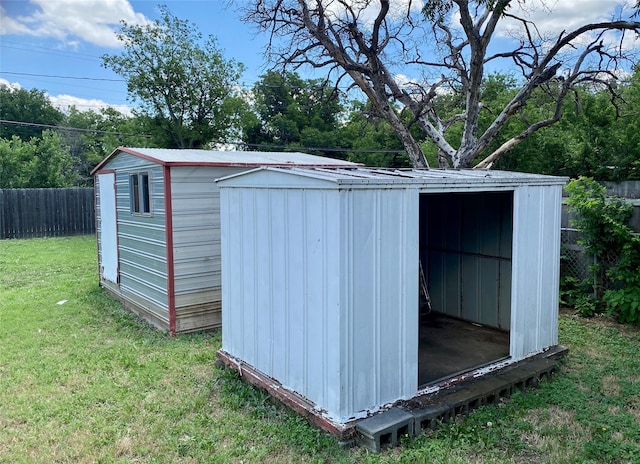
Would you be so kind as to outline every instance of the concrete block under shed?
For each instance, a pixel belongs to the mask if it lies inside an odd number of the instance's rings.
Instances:
[[[362,420],[356,424],[356,429],[360,436],[360,441],[362,445],[374,452],[379,452],[383,447],[392,446],[396,446],[400,443],[402,436],[413,436],[414,420],[414,416],[410,413],[398,408],[391,408],[391,409]]]

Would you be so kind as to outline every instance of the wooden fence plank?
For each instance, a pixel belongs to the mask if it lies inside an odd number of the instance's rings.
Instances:
[[[95,233],[94,188],[74,188],[64,189],[56,188],[54,189],[0,189],[0,239],[63,236]]]

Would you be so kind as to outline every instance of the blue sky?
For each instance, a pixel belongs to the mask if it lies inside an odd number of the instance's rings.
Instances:
[[[101,55],[120,52],[116,36],[121,18],[132,24],[159,19],[158,3],[166,4],[173,15],[188,20],[198,28],[203,35],[214,35],[227,58],[233,58],[247,66],[241,83],[248,88],[269,68],[264,57],[264,46],[269,38],[240,20],[239,6],[249,0],[187,0],[177,1],[147,0],[143,1],[121,0],[0,0],[0,82],[25,89],[35,88],[46,91],[55,105],[62,108],[74,105],[80,110],[97,109],[108,104],[122,110],[128,108],[126,85],[117,74],[102,67]],[[529,18],[542,30],[554,33],[596,20],[610,20],[621,3],[617,0],[527,0]],[[495,37],[498,44],[508,41],[508,28],[506,27]],[[553,6],[553,13],[544,8],[531,8],[541,2]]]
[[[2,14],[0,21],[0,82],[16,84],[25,89],[35,88],[46,91],[59,105],[74,104],[81,110],[96,109],[106,103],[113,105],[127,105],[126,85],[117,74],[102,66],[101,55],[119,53],[118,42],[115,38],[121,18],[130,23],[159,19],[158,4],[165,4],[176,17],[189,20],[206,36],[210,34],[215,36],[226,57],[242,62],[247,67],[242,79],[244,85],[251,86],[266,69],[263,50],[267,37],[256,33],[254,28],[241,22],[239,13],[235,8],[238,2],[228,2],[224,0],[159,1],[93,0],[1,0]],[[65,76],[60,78],[46,76]]]

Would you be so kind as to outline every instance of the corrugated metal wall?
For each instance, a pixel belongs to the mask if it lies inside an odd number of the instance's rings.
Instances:
[[[345,375],[342,384],[344,398],[339,415],[346,419],[350,414],[414,395],[418,384],[418,218],[418,190],[408,188],[383,190],[375,188],[342,191],[340,255],[341,259],[342,321],[342,365]]]
[[[173,237],[176,325],[176,332],[209,329],[220,325],[221,321],[220,209],[219,200],[219,189],[214,179],[246,170],[246,168],[188,166],[188,167],[171,167],[171,181],[173,224]]]
[[[514,220],[512,298],[512,314],[510,346],[510,354],[516,360],[556,344],[558,340],[557,326],[560,253],[560,226],[562,185],[551,186],[522,186],[514,192]]]
[[[223,245],[222,249],[223,271],[223,349],[319,404],[335,409],[341,392],[328,389],[340,385],[340,338],[339,333],[340,299],[339,236],[338,221],[329,219],[339,208],[337,192],[328,190],[262,190],[258,196],[255,191],[234,188],[221,190]]]
[[[122,153],[110,161],[104,168],[116,170],[116,205],[118,232],[120,283],[118,287],[109,286],[110,290],[129,300],[151,314],[154,318],[168,324],[167,276],[165,226],[165,209],[162,167],[141,158]],[[132,214],[130,208],[129,174],[149,172],[149,179],[151,215]]]
[[[395,191],[365,190],[339,191],[330,185],[323,189],[264,189],[223,188],[221,194],[223,245],[223,350],[241,359],[327,410],[329,415],[342,421],[359,412],[415,393],[417,387],[418,299],[417,286],[417,191],[404,189]]]

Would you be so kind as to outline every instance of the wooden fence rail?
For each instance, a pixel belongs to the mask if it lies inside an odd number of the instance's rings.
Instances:
[[[0,189],[0,239],[64,236],[87,234],[95,233],[94,188],[43,188],[41,189]]]

